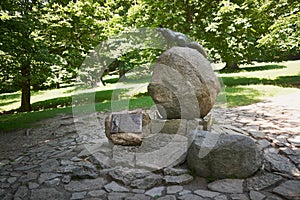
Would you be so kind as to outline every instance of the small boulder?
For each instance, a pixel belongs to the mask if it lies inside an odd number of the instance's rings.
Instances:
[[[261,150],[259,149],[254,140],[249,137],[242,135],[226,134],[222,133],[222,134],[213,133],[205,131],[199,131],[196,135],[194,140],[189,148],[188,153],[187,159],[188,165],[190,169],[195,171],[196,174],[203,177],[224,178],[244,178],[248,177],[252,175],[261,167],[263,158]]]
[[[140,110],[135,110],[127,113],[126,114],[142,114],[142,128],[141,133],[133,133],[129,132],[119,133],[112,133],[111,130],[111,126],[112,114],[105,118],[105,133],[107,137],[112,143],[116,145],[131,146],[140,146],[142,143],[142,136],[143,132],[147,131],[149,125],[151,121],[151,119],[148,114],[144,111]],[[120,114],[124,114],[126,113],[117,113]]]

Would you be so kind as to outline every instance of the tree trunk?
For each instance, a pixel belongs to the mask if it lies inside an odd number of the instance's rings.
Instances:
[[[126,75],[126,71],[125,62],[123,61],[116,61],[118,62],[119,74],[119,80],[120,82],[125,81],[126,81],[127,77],[126,79],[125,73]]]
[[[56,74],[56,80],[57,80],[55,84],[55,88],[58,89],[60,88],[59,78],[59,74]]]
[[[122,82],[126,80],[127,79],[125,75],[126,73],[125,67],[123,66],[119,66],[119,81]]]
[[[221,70],[224,71],[235,71],[239,70],[239,69],[238,65],[236,61],[230,61],[228,62],[227,60],[225,67]]]
[[[193,16],[194,14],[192,8],[189,4],[190,4],[189,1],[190,0],[186,0],[185,3],[185,7],[186,17],[185,15],[186,26],[184,28],[185,33],[188,33],[190,30],[190,24],[194,23],[193,22]]]
[[[28,62],[24,64],[21,70],[22,78],[22,93],[21,102],[21,106],[19,110],[22,112],[24,112],[31,111],[30,94],[30,63]]]

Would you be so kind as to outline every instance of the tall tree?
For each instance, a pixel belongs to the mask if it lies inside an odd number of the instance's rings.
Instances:
[[[262,47],[270,49],[273,49],[272,53],[269,57],[270,60],[283,60],[288,59],[290,55],[299,56],[300,54],[300,0],[292,1],[282,0],[278,2],[272,1],[268,1],[259,9],[260,13],[265,13],[264,18],[268,21],[264,24],[268,23],[269,25],[267,29],[261,36],[259,41],[258,47]]]
[[[40,20],[41,16],[40,10],[42,9],[43,5],[42,1],[36,0],[32,1],[28,0],[15,1],[5,0],[0,3],[1,14],[0,23],[0,37],[1,42],[0,47],[1,59],[6,61],[0,63],[2,71],[2,73],[7,73],[10,75],[5,75],[0,82],[12,81],[15,87],[20,88],[22,92],[20,111],[31,111],[30,99],[31,83],[48,75],[50,71],[49,68],[50,56],[44,43],[40,38],[38,29],[42,29],[43,25]]]

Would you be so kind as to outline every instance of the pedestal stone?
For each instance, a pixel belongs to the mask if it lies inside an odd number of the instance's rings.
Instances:
[[[141,145],[143,133],[149,131],[149,125],[151,120],[148,114],[144,111],[139,110],[137,111],[132,111],[125,113],[123,112],[110,114],[105,120],[105,133],[107,137],[112,143],[117,145],[132,146],[137,146]]]

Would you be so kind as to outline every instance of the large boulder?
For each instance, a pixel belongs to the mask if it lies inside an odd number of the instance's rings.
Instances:
[[[225,178],[244,178],[248,177],[252,175],[261,167],[263,158],[261,150],[259,149],[254,140],[249,137],[243,135],[227,134],[224,133],[220,134],[204,131],[199,131],[196,135],[194,140],[190,146],[188,152],[187,160],[189,168],[193,171],[198,175],[202,177]]]
[[[157,106],[159,113],[163,118],[172,119],[187,119],[202,118],[209,113],[215,103],[217,94],[220,92],[220,85],[218,79],[212,69],[210,62],[200,53],[197,50],[186,47],[174,47],[164,52],[158,59],[153,71],[152,79],[148,87],[149,94],[150,94]]]

